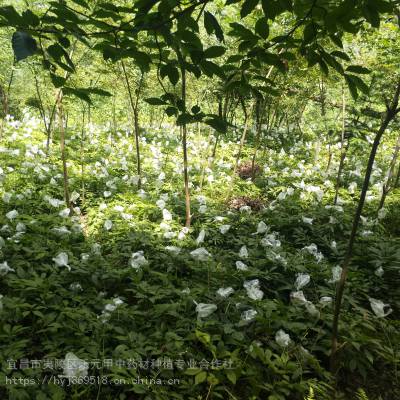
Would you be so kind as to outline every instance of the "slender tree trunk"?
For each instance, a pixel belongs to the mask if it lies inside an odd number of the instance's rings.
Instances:
[[[60,140],[61,160],[62,158],[63,172],[64,196],[65,202],[67,207],[71,209],[71,215],[73,210],[70,200],[69,183],[68,174],[66,157],[65,148],[65,134],[64,119],[64,115],[62,103],[62,91],[60,91],[60,96],[58,97],[57,108],[59,119]]]
[[[15,61],[14,63],[11,72],[7,87],[7,91],[2,91],[3,108],[4,116],[5,118],[9,113],[9,103],[11,87],[13,81],[14,75],[14,69]],[[1,138],[3,131],[4,119],[2,119],[0,127],[0,138]]]
[[[346,156],[347,148],[346,150],[344,145],[345,137],[345,97],[344,86],[342,83],[342,121],[341,142],[341,153],[340,160],[337,177],[336,182],[335,192],[334,205],[336,205],[337,204],[339,188],[340,188],[341,178],[342,172],[344,165],[344,161]]]
[[[399,163],[397,174],[393,187],[395,188],[399,186],[400,180],[400,165]]]
[[[390,191],[394,186],[392,184],[393,177],[398,156],[400,149],[400,135],[399,135],[396,143],[392,158],[387,175],[386,180],[386,181],[383,186],[382,190],[382,194],[378,208],[378,211],[383,208],[386,198]]]
[[[82,126],[81,131],[80,150],[81,172],[81,202],[82,206],[84,205],[85,201],[85,161],[84,157],[85,137],[85,108],[83,108],[82,115]]]
[[[248,114],[245,109],[245,104],[243,104],[244,120],[244,126],[240,141],[238,152],[236,159],[234,170],[234,173],[236,173],[239,163],[241,156],[242,150],[245,142],[248,129],[248,123],[250,118],[251,120],[253,109],[253,105],[251,106],[250,113]]]
[[[261,110],[263,105],[261,101],[258,107],[259,107],[257,118],[257,132],[255,146],[253,155],[252,160],[252,181],[254,181],[255,177],[255,168],[257,153],[260,146],[263,119],[262,118],[262,110]]]
[[[330,361],[330,365],[332,373],[336,373],[337,369],[338,347],[338,329],[342,300],[349,267],[353,254],[353,250],[356,239],[356,236],[369,184],[375,158],[380,141],[385,131],[389,124],[395,117],[399,111],[398,107],[400,91],[400,82],[397,82],[397,86],[391,103],[387,105],[387,110],[382,120],[381,125],[375,137],[370,153],[363,184],[353,222],[352,230],[350,236],[345,256],[341,266],[342,270],[341,276],[337,286],[332,329],[332,341]]]
[[[138,181],[138,189],[141,189],[142,174],[141,167],[140,144],[140,141],[138,109],[138,104],[140,92],[142,86],[143,78],[143,73],[142,73],[137,91],[136,99],[134,101],[128,77],[125,66],[124,62],[121,58],[121,63],[128,92],[130,103],[132,109],[134,120],[134,130],[136,150],[137,166],[137,173],[139,178]]]
[[[185,219],[186,217],[185,226],[187,228],[189,228],[191,224],[191,208],[190,195],[189,184],[188,163],[187,140],[187,127],[186,123],[182,123],[182,137],[183,159],[184,186],[185,194]],[[182,83],[181,86],[181,96],[183,104],[183,112],[186,112],[186,72],[185,61],[183,57],[179,48],[177,48],[177,52],[178,60],[180,66]]]

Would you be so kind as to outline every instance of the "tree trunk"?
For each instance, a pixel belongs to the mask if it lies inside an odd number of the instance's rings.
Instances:
[[[248,122],[252,115],[253,110],[253,106],[251,107],[250,112],[248,115],[245,109],[245,104],[243,104],[243,109],[245,121],[244,119],[244,127],[240,142],[238,153],[236,159],[234,170],[234,173],[236,173],[239,163],[241,156],[242,151],[245,141],[248,129]]]
[[[62,163],[63,167],[63,175],[64,193],[64,197],[66,205],[70,209],[72,214],[73,209],[70,200],[69,184],[68,175],[67,164],[65,150],[65,135],[64,120],[64,116],[62,104],[62,90],[60,95],[58,99],[57,106],[58,113],[59,119],[60,141],[60,146]]]
[[[187,127],[185,122],[183,122],[182,127],[182,137],[183,159],[184,186],[185,194],[185,219],[186,217],[185,226],[187,228],[189,228],[191,224],[191,207],[189,185],[188,163],[187,140]],[[183,104],[183,112],[186,113],[186,71],[185,62],[179,48],[178,47],[176,52],[178,57],[178,61],[180,66],[182,83],[181,92],[181,96]]]
[[[139,98],[143,80],[143,72],[141,75],[140,81],[137,90],[136,99],[134,101],[128,77],[125,66],[124,62],[121,58],[121,63],[129,96],[130,104],[133,112],[134,122],[134,129],[136,152],[137,163],[138,185],[138,189],[141,189],[142,174],[141,167],[140,142],[140,139],[138,110],[138,106]]]
[[[340,188],[341,179],[342,171],[344,166],[344,162],[348,146],[347,146],[346,150],[344,145],[345,137],[345,97],[344,86],[342,83],[342,121],[341,142],[341,153],[340,160],[337,177],[336,182],[335,192],[334,205],[336,205],[337,204],[339,188]],[[348,144],[349,146],[349,141]]]
[[[379,208],[378,206],[378,211],[383,208],[386,198],[389,193],[394,186],[392,183],[394,172],[400,149],[400,135],[399,135],[396,143],[392,158],[387,175],[386,181],[383,186],[382,191],[382,195],[380,201]]]
[[[338,341],[338,327],[342,301],[346,279],[348,274],[349,265],[353,255],[353,248],[356,240],[356,236],[369,184],[375,158],[380,141],[385,131],[389,124],[395,117],[399,111],[398,107],[400,91],[400,81],[398,83],[391,103],[387,105],[387,110],[382,120],[381,125],[375,137],[370,153],[363,184],[360,196],[354,218],[352,229],[349,240],[346,253],[342,265],[342,272],[337,287],[334,312],[332,330],[332,340],[330,360],[330,366],[333,373],[337,373]]]

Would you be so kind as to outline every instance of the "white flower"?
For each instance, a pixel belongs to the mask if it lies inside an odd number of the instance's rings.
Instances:
[[[241,271],[245,271],[248,270],[248,266],[244,263],[241,261],[236,261],[236,266],[237,270]]]
[[[162,211],[165,208],[166,204],[166,203],[163,199],[159,199],[159,201],[158,199],[156,203],[157,207],[159,207]]]
[[[111,196],[112,194],[112,192],[108,191],[104,191],[103,194],[105,198],[107,198]]]
[[[175,237],[177,235],[176,232],[168,231],[164,233],[163,237],[166,239],[171,239]]]
[[[246,246],[244,244],[240,249],[239,253],[239,257],[243,259],[244,258],[248,258],[248,251]]]
[[[333,300],[332,297],[326,296],[324,296],[320,298],[320,302],[322,306],[328,305],[332,303]]]
[[[381,208],[378,212],[378,219],[383,219],[385,218],[387,214],[387,210],[383,208]]]
[[[113,209],[114,209],[114,211],[120,212],[120,213],[124,211],[124,207],[120,205],[115,205]]]
[[[308,274],[300,273],[296,275],[298,276],[297,277],[295,282],[295,286],[297,290],[298,290],[307,285],[310,281],[310,275]]]
[[[196,249],[191,252],[190,253],[193,258],[198,261],[208,261],[211,256],[211,254],[203,247]]]
[[[2,197],[2,198],[5,203],[9,203],[12,197],[12,194],[10,193],[4,193]]]
[[[67,267],[70,272],[71,268],[68,264],[68,254],[64,252],[60,252],[53,260],[56,264],[57,266],[62,267]]]
[[[311,226],[313,222],[313,218],[308,218],[303,216],[302,219],[303,223],[310,224]]]
[[[224,234],[228,232],[231,227],[231,225],[222,225],[222,227],[221,225],[219,229],[222,235],[223,234]]]
[[[369,298],[370,304],[372,309],[376,316],[381,318],[385,317],[393,311],[390,307],[390,305],[389,304],[385,304],[381,301],[373,298]],[[387,309],[385,312],[385,308]]]
[[[303,247],[302,250],[305,250],[311,254],[316,258],[317,262],[320,262],[324,257],[321,252],[318,252],[318,249],[316,244],[313,243],[308,246]]]
[[[221,288],[217,290],[217,294],[222,297],[225,298],[229,296],[233,293],[234,293],[234,289],[231,287],[227,287],[229,288]]]
[[[384,273],[384,271],[381,265],[380,267],[375,270],[375,275],[379,277],[382,277]]]
[[[296,292],[291,292],[290,296],[291,300],[295,303],[299,303],[302,304],[307,303],[307,301],[304,295],[303,291],[294,291]]]
[[[26,228],[25,224],[24,224],[20,222],[18,223],[17,223],[16,227],[16,231],[19,232],[26,232]]]
[[[241,315],[241,319],[245,321],[249,321],[253,320],[256,316],[257,315],[257,311],[253,309],[251,309],[244,311]]]
[[[71,353],[67,353],[65,357],[64,368],[63,372],[64,376],[70,378],[83,377],[87,376],[89,366],[87,362],[83,360],[78,358],[77,356],[70,352]]]
[[[185,227],[183,227],[179,233],[178,236],[178,240],[183,240],[188,233],[189,232],[189,228]]]
[[[14,219],[19,215],[18,211],[14,209],[15,210],[9,211],[6,215],[6,216],[9,220],[13,220]]]
[[[65,218],[69,216],[71,210],[68,208],[66,208],[64,209],[59,212],[59,216]]]
[[[198,201],[200,205],[205,205],[206,203],[206,197],[202,195],[198,195],[200,196],[197,196],[197,201]]]
[[[111,220],[106,220],[104,223],[104,229],[108,231],[112,229],[113,224]]]
[[[285,333],[284,331],[280,329],[276,334],[275,336],[275,340],[278,345],[282,347],[287,347],[289,344],[291,340],[289,334]]]
[[[71,194],[70,198],[71,202],[74,202],[75,203],[78,199],[80,196],[80,194],[78,192],[74,191]]]
[[[56,227],[52,229],[53,232],[61,236],[62,235],[70,234],[71,232],[64,226],[60,226],[62,227]]]
[[[265,223],[266,222],[260,221],[258,224],[256,234],[260,234],[265,233],[267,232],[269,228],[268,227]]]
[[[276,234],[274,231],[273,233],[265,235],[265,236],[262,240],[261,238],[260,244],[264,247],[280,247],[281,245],[281,241],[276,238]]]
[[[57,208],[61,205],[65,203],[63,202],[65,201],[54,198],[49,198],[48,201],[50,205],[56,208]]]
[[[207,209],[207,206],[205,205],[201,205],[198,210],[199,212],[199,213],[203,214],[206,213]]]
[[[100,256],[101,254],[101,245],[99,243],[95,243],[91,246],[91,250],[93,254]]]
[[[196,311],[198,314],[198,318],[203,318],[207,317],[217,310],[217,306],[214,304],[210,304],[200,303],[196,305]]]
[[[137,270],[141,268],[142,266],[146,266],[148,263],[147,259],[143,256],[144,252],[142,251],[137,251],[139,252],[132,253],[132,255],[129,261],[129,265],[133,268]]]
[[[339,266],[336,266],[332,268],[332,278],[327,282],[330,283],[335,283],[339,281],[341,276],[342,270],[343,269]]]
[[[76,292],[83,291],[81,284],[77,282],[73,283],[71,283],[69,287],[71,290]]]
[[[259,288],[259,284],[260,284],[258,279],[253,279],[255,280],[245,281],[243,285],[247,292],[247,294],[251,299],[256,300],[260,300],[263,298],[264,294]]]
[[[175,255],[177,255],[181,252],[181,248],[180,247],[172,246],[166,246],[165,249],[171,253]]]
[[[205,235],[206,233],[204,229],[202,229],[199,234],[196,240],[196,244],[198,245],[200,244],[204,241]]]
[[[311,316],[315,317],[319,317],[320,315],[319,311],[317,309],[313,303],[309,301],[308,300],[305,304],[306,309]]]
[[[9,272],[14,272],[16,271],[12,268],[10,268],[7,262],[8,261],[4,261],[6,262],[0,263],[0,275],[5,275]]]
[[[170,212],[166,209],[165,208],[162,210],[163,216],[163,220],[166,221],[170,221],[172,220],[172,216]]]

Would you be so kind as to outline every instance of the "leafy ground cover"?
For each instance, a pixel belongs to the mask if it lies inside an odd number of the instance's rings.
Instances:
[[[325,156],[315,162],[315,145],[301,139],[285,150],[268,148],[258,159],[259,171],[255,179],[242,179],[234,170],[238,138],[232,134],[221,142],[214,160],[207,157],[212,141],[196,130],[188,133],[193,216],[191,229],[183,228],[185,215],[179,134],[173,127],[147,128],[142,137],[143,178],[141,191],[136,189],[134,138],[120,131],[117,136],[91,124],[89,137],[82,152],[80,132],[69,131],[67,140],[69,180],[73,210],[64,207],[62,165],[55,149],[47,159],[37,120],[27,116],[23,122],[8,120],[0,152],[1,168],[0,238],[1,320],[1,380],[16,379],[14,383],[0,387],[1,398],[20,399],[290,399],[371,398],[394,399],[400,397],[398,368],[399,356],[400,259],[398,189],[389,198],[384,209],[376,213],[389,148],[382,149],[378,155],[347,286],[340,325],[343,346],[336,385],[328,370],[335,289],[362,180],[359,170],[361,149],[349,154],[337,205],[333,205],[339,150],[328,169]],[[82,380],[71,385],[53,380],[70,374]],[[71,357],[89,361],[89,366],[77,362],[71,372],[65,364]],[[242,164],[251,159],[251,143],[243,149]]]

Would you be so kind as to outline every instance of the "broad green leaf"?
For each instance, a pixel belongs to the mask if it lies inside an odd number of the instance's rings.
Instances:
[[[207,58],[216,58],[221,56],[225,53],[226,49],[224,47],[220,46],[211,46],[204,51],[204,57]]]
[[[35,39],[25,32],[18,31],[13,33],[12,40],[12,46],[14,53],[17,62],[35,54],[37,51],[37,44]]]
[[[195,375],[195,385],[197,385],[205,381],[207,377],[207,373],[206,371],[202,371]]]
[[[368,74],[372,72],[367,68],[361,66],[353,65],[346,68],[346,71],[349,72],[360,74]]]
[[[151,105],[166,105],[167,103],[163,100],[162,99],[153,97],[154,98],[148,98],[144,99],[144,101]]]
[[[261,17],[263,18],[258,19],[255,25],[255,31],[258,35],[264,39],[268,39],[267,38],[269,34],[269,30],[268,19],[265,17]]]
[[[258,5],[259,1],[260,0],[245,0],[243,4],[240,12],[241,18],[243,18],[250,14],[255,8]]]
[[[214,15],[207,11],[205,11],[204,16],[204,25],[206,30],[209,35],[213,33],[215,33],[215,35],[220,42],[224,42],[224,35],[221,27]]]

